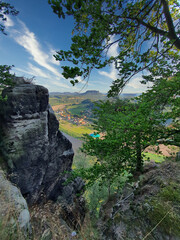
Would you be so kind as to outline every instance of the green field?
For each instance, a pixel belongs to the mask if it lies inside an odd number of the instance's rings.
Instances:
[[[74,124],[70,123],[66,121],[61,121],[60,124],[60,130],[73,137],[81,139],[82,137],[83,139],[83,134],[89,134],[93,132],[93,129],[89,126],[90,127],[84,126],[78,126]]]
[[[53,106],[61,104],[75,104],[73,103],[78,104],[82,101],[82,99],[78,97],[66,96],[53,96],[55,97],[50,97],[49,100],[50,105]]]
[[[53,106],[60,105],[62,102],[63,101],[59,98],[49,98],[49,102],[51,106]]]
[[[157,163],[161,163],[161,162],[165,161],[166,157],[162,155],[153,153],[144,153],[145,157],[145,161],[146,160],[150,159],[148,160],[153,161]]]
[[[77,105],[73,105],[68,107],[68,111],[73,115],[76,115],[81,116],[83,111],[87,110],[87,106],[83,104],[79,104]]]

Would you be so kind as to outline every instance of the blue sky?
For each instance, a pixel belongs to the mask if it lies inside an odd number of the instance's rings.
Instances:
[[[53,12],[47,0],[32,0],[28,1],[24,0],[5,0],[15,6],[19,13],[17,17],[8,16],[6,23],[5,22],[7,36],[0,34],[0,65],[15,65],[12,71],[14,73],[18,76],[31,77],[35,77],[35,83],[42,85],[48,88],[50,92],[54,91],[58,92],[62,92],[66,91],[71,92],[83,92],[87,90],[98,90],[104,93],[108,91],[112,81],[116,79],[117,73],[113,65],[108,68],[93,71],[90,77],[88,84],[81,83],[73,87],[68,80],[64,79],[62,75],[61,63],[56,61],[53,56],[55,52],[61,49],[69,49],[71,42],[71,36],[73,25],[73,18],[60,19]],[[139,75],[132,79],[124,90],[124,93],[138,93],[144,91],[145,87],[139,83],[141,76]],[[117,52],[117,45],[113,45],[110,49],[108,54],[115,56]]]

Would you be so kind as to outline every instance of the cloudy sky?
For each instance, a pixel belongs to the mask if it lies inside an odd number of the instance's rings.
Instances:
[[[8,16],[6,23],[5,22],[7,36],[0,34],[0,65],[14,65],[12,72],[18,76],[31,77],[35,77],[35,83],[42,85],[48,88],[51,93],[52,91],[61,92],[67,91],[74,92],[79,91],[83,92],[87,90],[98,90],[104,93],[108,91],[112,81],[116,79],[116,75],[117,73],[113,65],[108,68],[93,71],[87,84],[84,87],[84,83],[78,85],[74,87],[62,76],[61,63],[56,61],[53,56],[59,49],[68,50],[71,43],[71,36],[73,25],[73,19],[69,18],[64,20],[59,18],[53,13],[51,7],[47,4],[48,0],[5,0],[15,6],[19,13],[17,17]],[[139,83],[141,76],[136,76],[128,85],[124,91],[127,93],[138,93],[145,90],[144,86]],[[108,55],[115,56],[117,52],[117,44],[110,48]]]

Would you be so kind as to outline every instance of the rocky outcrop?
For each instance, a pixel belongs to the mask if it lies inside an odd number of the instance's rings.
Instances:
[[[146,239],[151,240],[180,240],[180,162],[167,162],[157,166],[156,164],[148,166],[145,174],[140,177],[140,181],[136,182],[135,186],[130,185],[125,187],[123,191],[120,195],[111,196],[109,200],[105,203],[101,209],[101,216],[99,222],[99,226],[102,240],[142,240]]]
[[[12,233],[13,233],[13,228],[16,233],[18,228],[19,230],[19,235],[21,234],[25,237],[31,234],[30,214],[28,208],[26,201],[22,195],[19,189],[6,179],[4,173],[0,168],[0,204],[1,202],[0,211],[0,238],[5,240],[5,236],[6,232],[9,233],[11,232],[6,229],[10,228]],[[8,221],[9,225],[7,223]]]
[[[68,175],[71,170],[72,163],[74,154],[72,149],[72,145],[67,139],[59,130],[59,124],[55,116],[53,111],[48,103],[48,90],[41,86],[30,84],[21,83],[12,88],[8,88],[3,92],[3,96],[7,96],[7,101],[4,101],[0,108],[3,109],[3,114],[1,114],[2,130],[1,153],[7,168],[10,180],[19,187],[23,195],[29,204],[37,203],[43,199],[47,200],[50,199],[56,201],[57,199],[62,197],[68,204],[73,204],[74,198],[76,198],[76,194],[82,190],[83,184],[82,180],[78,179],[69,185],[65,185]]]

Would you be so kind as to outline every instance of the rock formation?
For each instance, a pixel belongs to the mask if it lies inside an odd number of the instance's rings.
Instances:
[[[78,178],[69,185],[65,185],[68,175],[71,170],[72,163],[74,154],[72,149],[72,145],[59,130],[59,124],[48,102],[48,90],[41,86],[23,83],[20,80],[20,83],[3,91],[3,96],[7,96],[7,100],[2,103],[0,107],[2,110],[1,119],[1,154],[6,165],[9,177],[12,182],[18,186],[30,205],[37,202],[50,199],[55,201],[58,199],[65,201],[69,204],[72,204],[77,193],[78,193],[82,190],[83,184],[82,180]]]
[[[19,189],[6,179],[5,175],[1,168],[0,169],[0,201],[1,205],[0,210],[0,238],[3,239],[8,239],[4,236],[10,232],[14,229],[14,233],[15,232],[15,228],[19,229],[19,230],[18,234],[24,236],[24,237],[28,236],[31,232],[30,215],[26,201],[23,197]],[[10,227],[11,231],[7,231]],[[6,223],[8,222],[9,224]]]
[[[102,240],[140,240],[144,239],[153,240],[164,240],[169,239],[176,240],[180,240],[180,180],[180,162],[174,162],[168,161],[160,165],[151,164],[144,170],[148,171],[142,175],[139,180],[134,186],[130,185],[125,187],[121,195],[117,196],[117,194],[113,196],[105,203],[101,209],[101,216],[99,222],[99,226]]]

